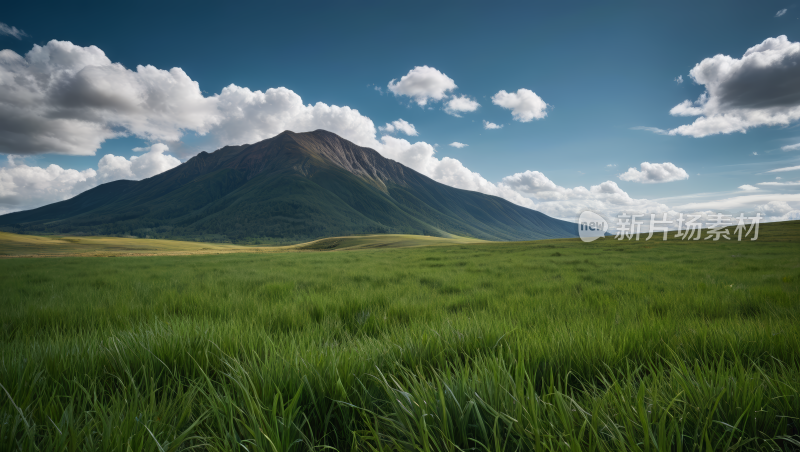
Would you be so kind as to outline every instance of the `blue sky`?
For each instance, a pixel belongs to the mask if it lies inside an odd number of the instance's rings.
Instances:
[[[782,124],[746,126],[746,132],[714,133],[702,137],[660,134],[636,127],[650,127],[666,131],[695,122],[697,116],[671,116],[670,110],[685,100],[694,101],[709,87],[693,81],[689,70],[720,53],[740,60],[747,49],[783,35],[789,44],[799,41],[800,7],[785,1],[634,2],[542,2],[302,2],[217,4],[193,2],[137,2],[134,6],[87,2],[78,6],[59,3],[30,5],[20,1],[4,6],[0,18],[7,32],[0,34],[0,47],[24,57],[36,45],[44,47],[52,40],[101,49],[109,60],[135,72],[138,64],[165,71],[180,67],[208,98],[232,84],[254,91],[285,87],[301,97],[303,104],[349,107],[374,123],[376,148],[384,134],[378,127],[401,118],[414,126],[419,135],[389,134],[408,143],[437,144],[434,159],[452,158],[493,185],[467,181],[460,173],[444,174],[447,165],[414,168],[445,183],[498,195],[564,219],[585,207],[610,213],[625,208],[684,211],[764,212],[775,219],[788,219],[800,212],[800,186],[759,184],[800,180],[800,171],[772,173],[766,171],[800,165],[800,150],[785,151],[780,148],[800,143],[800,131],[793,116]],[[114,176],[82,182],[68,177],[37,183],[35,172],[54,164],[65,170],[99,170],[98,161],[107,154],[127,159],[148,155],[134,149],[164,142],[170,150],[151,159],[165,169],[176,162],[156,160],[166,155],[182,160],[202,150],[214,150],[220,143],[239,139],[229,126],[224,136],[212,129],[203,137],[181,123],[179,139],[166,139],[111,123],[110,127],[126,137],[104,139],[98,149],[70,150],[25,145],[26,137],[0,144],[3,154],[22,155],[0,163],[0,212],[19,210],[59,200]],[[423,108],[411,97],[390,92],[388,86],[421,65],[433,68],[457,85],[440,101],[429,99]],[[498,91],[516,92],[529,89],[548,105],[545,117],[524,122],[514,119],[510,110],[492,102]],[[672,164],[689,176],[657,184],[645,178],[624,180],[619,176],[632,167],[641,172],[641,163]],[[616,203],[608,196],[581,195],[575,188],[599,186],[609,180],[636,203]],[[455,96],[467,96],[481,105],[474,111],[448,115],[444,105]],[[415,167],[406,150],[377,149],[389,157]],[[539,192],[524,181],[543,176],[558,188]],[[13,82],[4,82],[0,91],[12,92]],[[485,130],[484,120],[503,127]],[[469,145],[460,149],[447,145],[455,141]],[[761,197],[730,201],[744,195]],[[8,58],[0,61],[11,72]],[[790,83],[787,92],[798,89]]]

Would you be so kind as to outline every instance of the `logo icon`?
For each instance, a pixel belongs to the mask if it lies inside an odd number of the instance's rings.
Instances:
[[[583,242],[591,242],[601,237],[603,237],[608,230],[608,224],[603,217],[591,211],[588,210],[581,213],[578,223],[579,225],[579,236]]]

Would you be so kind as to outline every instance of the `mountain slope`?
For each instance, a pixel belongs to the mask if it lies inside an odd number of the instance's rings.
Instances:
[[[324,237],[371,233],[399,233],[444,236],[456,235],[491,240],[528,240],[577,236],[577,226],[513,204],[501,198],[445,186],[370,149],[360,147],[330,132],[318,130],[310,133],[287,132],[252,145],[228,146],[211,153],[203,152],[176,168],[142,181],[118,181],[98,186],[71,199],[32,210],[0,216],[0,228],[15,232],[42,232],[107,235],[124,234],[157,238],[192,238],[200,240],[280,243]]]

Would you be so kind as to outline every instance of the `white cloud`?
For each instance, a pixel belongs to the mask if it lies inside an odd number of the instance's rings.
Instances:
[[[790,167],[786,167],[770,170],[766,172],[768,173],[781,172],[800,170],[800,166],[794,166]]]
[[[64,169],[57,165],[50,165],[45,168],[25,165],[21,157],[9,155],[7,159],[7,166],[0,168],[0,213],[26,209],[69,198],[85,190],[94,186],[97,173],[93,168],[80,171],[72,169]]]
[[[769,203],[756,207],[756,211],[769,216],[781,216],[794,210],[787,202],[783,201],[770,201]]]
[[[7,165],[0,168],[0,214],[33,208],[43,205],[68,199],[84,191],[106,182],[121,179],[138,180],[148,178],[179,165],[180,161],[174,157],[166,154],[168,146],[158,143],[146,148],[147,152],[139,156],[133,156],[129,159],[108,153],[99,160],[97,170],[90,168],[80,171],[73,169],[65,169],[53,163],[45,168],[25,164],[22,156],[7,155]]]
[[[511,93],[501,90],[492,97],[492,102],[496,105],[511,110],[514,120],[522,122],[529,122],[535,119],[541,119],[547,116],[546,110],[548,105],[537,95],[532,91],[521,87],[516,93]]]
[[[4,23],[0,22],[0,35],[5,35],[13,37],[20,40],[24,37],[28,36],[24,31],[20,30],[13,26],[10,26]]]
[[[418,105],[425,106],[430,100],[437,101],[447,97],[447,92],[454,90],[458,87],[453,80],[435,68],[426,66],[417,66],[406,75],[401,77],[399,81],[391,80],[388,85],[388,89],[397,96],[404,95],[413,98]]]
[[[771,201],[769,203],[756,207],[756,212],[764,215],[766,221],[781,221],[800,220],[800,210],[783,201]],[[795,206],[800,205],[795,202]]]
[[[532,171],[528,170],[522,173],[516,173],[510,176],[504,177],[502,182],[508,186],[525,193],[534,194],[545,192],[559,192],[565,190],[559,187],[542,173],[538,171]]]
[[[753,152],[753,155],[756,156],[759,154],[757,152]]]
[[[478,109],[481,105],[476,101],[467,96],[463,95],[464,96],[453,96],[445,105],[445,112],[456,117],[461,117],[458,113],[468,112],[472,112]]]
[[[757,206],[774,201],[782,201],[790,203],[800,203],[800,194],[789,194],[764,193],[760,194],[752,194],[736,196],[728,198],[701,202],[692,203],[676,206],[673,209],[686,212],[703,211],[707,211],[737,213],[755,212]]]
[[[764,182],[758,183],[758,185],[771,186],[795,186],[800,185],[800,181],[797,181],[793,182]],[[780,179],[779,177],[775,179]]]
[[[147,150],[147,152],[139,156],[132,156],[128,159],[110,154],[103,156],[98,163],[98,182],[103,183],[115,180],[122,179],[139,180],[151,177],[178,166],[181,162],[177,158],[165,154],[168,150],[168,146],[162,143],[158,143],[146,148],[135,148],[141,150]]]
[[[697,116],[703,114],[703,108],[694,105],[702,104],[707,101],[707,97],[703,94],[700,99],[694,103],[688,100],[685,100],[671,109],[670,114],[674,116]]]
[[[661,183],[688,179],[690,177],[685,170],[669,162],[661,163],[656,163],[642,162],[640,171],[629,167],[628,171],[620,175],[619,178],[624,181],[644,183]]]
[[[759,188],[752,185],[747,184],[737,187],[741,190],[746,191],[754,191],[759,190]]]
[[[94,46],[84,47],[54,40],[42,47],[37,45],[23,57],[10,50],[0,50],[0,152],[22,154],[51,152],[79,155],[93,155],[103,141],[130,133],[149,140],[174,141],[179,139],[185,128],[204,134],[218,119],[213,99],[203,97],[197,84],[178,68],[166,71],[150,66],[138,66],[134,72],[110,61],[100,49]]]
[[[615,164],[610,164],[606,165],[607,167],[612,168],[618,166]]]
[[[677,84],[681,84],[683,83],[683,79],[682,75],[677,76],[674,80]]]
[[[800,150],[800,143],[798,143],[796,144],[783,146],[780,148],[784,151],[789,151]]]
[[[621,212],[652,213],[674,213],[669,207],[661,203],[645,199],[633,199],[613,181],[606,181],[588,188],[581,186],[570,188],[560,187],[539,171],[524,171],[504,178],[499,186],[520,192],[531,197],[534,203],[534,208],[548,215],[574,222],[583,210],[591,210],[602,215],[608,219],[614,218]]]
[[[484,120],[483,121],[483,125],[484,129],[489,130],[500,129],[504,127],[504,125],[500,125]]]
[[[787,13],[787,9],[785,8],[780,10],[775,14],[775,16],[776,18],[784,15]]]
[[[454,143],[450,143],[449,146],[457,148],[463,148],[468,146],[468,144],[466,144],[458,142],[452,142]]]
[[[391,133],[395,132],[395,131],[404,133],[409,136],[417,136],[418,134],[417,129],[416,131],[415,126],[402,119],[398,119],[398,120],[388,123],[384,126],[380,126],[379,128],[382,132]]]
[[[269,138],[287,129],[299,132],[324,128],[362,145],[376,145],[374,123],[354,109],[323,104],[304,105],[300,96],[286,88],[271,88],[263,92],[230,85],[216,95],[205,97],[196,83],[180,67],[166,71],[150,66],[139,66],[133,71],[110,61],[100,49],[94,46],[84,47],[54,40],[43,46],[36,45],[23,57],[10,50],[0,50],[0,152],[10,154],[55,153],[92,156],[105,140],[130,134],[151,141],[177,142],[187,130],[203,135],[211,134],[216,144],[240,144]]]
[[[705,86],[706,90],[695,102],[685,100],[671,109],[670,114],[677,116],[700,116],[693,123],[680,126],[667,132],[671,135],[683,135],[697,137],[738,132],[744,133],[749,128],[761,126],[788,125],[800,118],[800,42],[791,42],[783,35],[776,38],[768,38],[761,43],[748,49],[740,59],[720,54],[703,60],[690,71],[690,77],[697,83]]]
[[[209,133],[219,145],[254,143],[274,136],[286,130],[301,132],[323,129],[333,132],[361,146],[375,147],[377,143],[375,138],[376,130],[372,120],[362,115],[356,110],[346,106],[342,107],[320,103],[304,105],[301,97],[289,89],[283,87],[266,89],[264,92],[234,85],[229,85],[223,89],[221,93],[212,97],[216,102],[220,118],[216,124],[208,129]]]

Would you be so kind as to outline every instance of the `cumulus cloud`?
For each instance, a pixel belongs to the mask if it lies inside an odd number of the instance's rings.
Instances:
[[[772,201],[764,205],[757,207],[757,211],[761,212],[767,215],[774,216],[780,216],[793,210],[791,206],[787,202],[783,201]]]
[[[560,188],[542,173],[538,171],[531,171],[529,170],[522,173],[517,173],[513,175],[503,178],[503,183],[510,187],[525,193],[532,194],[543,192],[557,192]]]
[[[677,76],[674,80],[677,84],[681,84],[683,83],[683,79],[682,75]]]
[[[784,201],[771,201],[763,205],[756,207],[756,212],[760,213],[766,217],[767,221],[784,221],[800,219],[800,210]]]
[[[166,71],[150,66],[138,66],[135,72],[110,61],[100,49],[94,46],[84,47],[54,40],[43,46],[36,45],[23,57],[10,50],[0,50],[0,152],[22,154],[51,152],[79,155],[93,155],[104,140],[128,134],[156,141],[174,141],[179,139],[184,129],[192,129],[203,135],[219,119],[213,100],[202,95],[198,85],[179,68]]]
[[[504,127],[504,125],[500,125],[484,120],[483,121],[483,128],[487,130],[500,129]]]
[[[375,146],[375,124],[354,109],[321,103],[305,106],[299,95],[286,88],[271,88],[263,92],[233,85],[226,86],[219,94],[205,97],[197,84],[180,68],[163,70],[150,66],[139,66],[133,71],[109,60],[102,50],[94,46],[84,47],[54,40],[43,46],[36,45],[23,57],[10,50],[0,50],[0,152],[10,154],[55,153],[92,156],[105,140],[130,134],[151,141],[177,142],[187,130],[203,135],[211,134],[216,144],[240,144],[269,138],[287,129],[299,132],[325,128],[361,145]]]
[[[752,185],[747,184],[737,187],[741,190],[746,191],[754,191],[759,190],[759,188]]]
[[[0,36],[4,35],[13,37],[20,40],[24,37],[29,36],[25,32],[13,26],[10,26],[4,23],[0,22]]]
[[[435,68],[426,66],[417,66],[399,80],[393,79],[388,83],[388,89],[397,96],[403,95],[413,98],[418,105],[425,106],[430,101],[438,101],[447,97],[447,93],[457,88],[457,86],[453,80]]]
[[[501,90],[492,97],[492,102],[500,107],[511,110],[514,120],[522,122],[529,122],[535,119],[543,119],[547,114],[546,110],[548,105],[534,92],[525,88],[521,88],[515,93],[511,93]]]
[[[161,143],[157,143],[147,148],[135,148],[139,152],[146,151],[143,155],[137,156],[131,156],[129,160],[124,157],[111,154],[107,154],[101,158],[98,164],[98,182],[102,183],[115,180],[122,179],[139,180],[151,177],[178,166],[181,162],[176,158],[170,155],[165,154],[169,149],[167,145]]]
[[[666,205],[652,200],[632,198],[613,181],[606,181],[588,188],[581,186],[570,188],[566,188],[556,184],[539,171],[527,171],[504,177],[499,187],[515,190],[531,197],[535,209],[554,217],[575,222],[582,211],[591,210],[602,215],[609,220],[616,217],[620,212],[653,213],[667,213],[671,215],[675,213]]]
[[[778,17],[780,17],[786,14],[788,10],[785,8],[780,10],[775,14],[776,19]]]
[[[80,171],[72,169],[64,169],[57,165],[50,165],[45,168],[26,165],[20,156],[8,155],[7,160],[7,166],[0,168],[0,213],[26,209],[69,198],[95,185],[97,173],[93,168]]]
[[[781,147],[781,150],[785,151],[789,151],[800,150],[800,143],[796,143],[798,144],[788,145],[786,145]]]
[[[478,109],[481,105],[476,101],[464,95],[462,96],[453,96],[445,105],[445,112],[456,117],[461,117],[459,113],[472,112]]]
[[[395,121],[388,123],[384,126],[379,126],[379,130],[387,133],[400,132],[404,133],[409,136],[417,136],[418,133],[414,126],[401,118]]]
[[[644,183],[661,183],[688,179],[690,177],[685,170],[669,162],[661,163],[656,163],[642,162],[640,171],[634,168],[629,168],[628,171],[620,175],[619,178],[624,181]]]
[[[458,142],[452,142],[454,143],[450,143],[449,146],[457,148],[463,148],[468,146],[468,144],[466,144]]]
[[[304,105],[301,97],[288,88],[271,88],[264,91],[254,90],[230,84],[222,90],[220,94],[211,97],[216,101],[220,119],[209,131],[218,144],[234,144],[253,143],[276,135],[286,130],[297,132],[312,131],[318,129],[328,130],[360,145],[374,147],[377,143],[375,139],[376,129],[371,119],[362,115],[356,110],[346,106],[342,107],[320,103]]]
[[[8,155],[6,166],[0,168],[0,214],[33,208],[43,205],[68,199],[84,191],[106,182],[121,179],[139,180],[154,176],[179,165],[180,160],[164,153],[169,151],[166,145],[158,143],[144,149],[145,153],[139,156],[133,156],[129,159],[108,153],[99,160],[97,169],[89,168],[84,170],[66,169],[54,164],[44,167],[26,165],[22,156]]]
[[[776,38],[769,38],[747,50],[740,59],[720,54],[703,60],[690,71],[690,77],[697,83],[706,87],[706,91],[695,101],[685,100],[671,109],[670,114],[677,116],[700,116],[694,122],[669,130],[667,134],[697,137],[746,131],[752,127],[789,124],[800,119],[800,42],[791,42],[783,35]]]
[[[766,172],[768,173],[781,172],[800,170],[800,166],[794,166],[790,167],[786,167],[770,170]]]
[[[674,116],[697,116],[703,114],[703,108],[694,105],[701,104],[707,102],[707,95],[703,94],[697,102],[693,103],[690,100],[686,100],[677,105],[670,110],[670,114]]]

